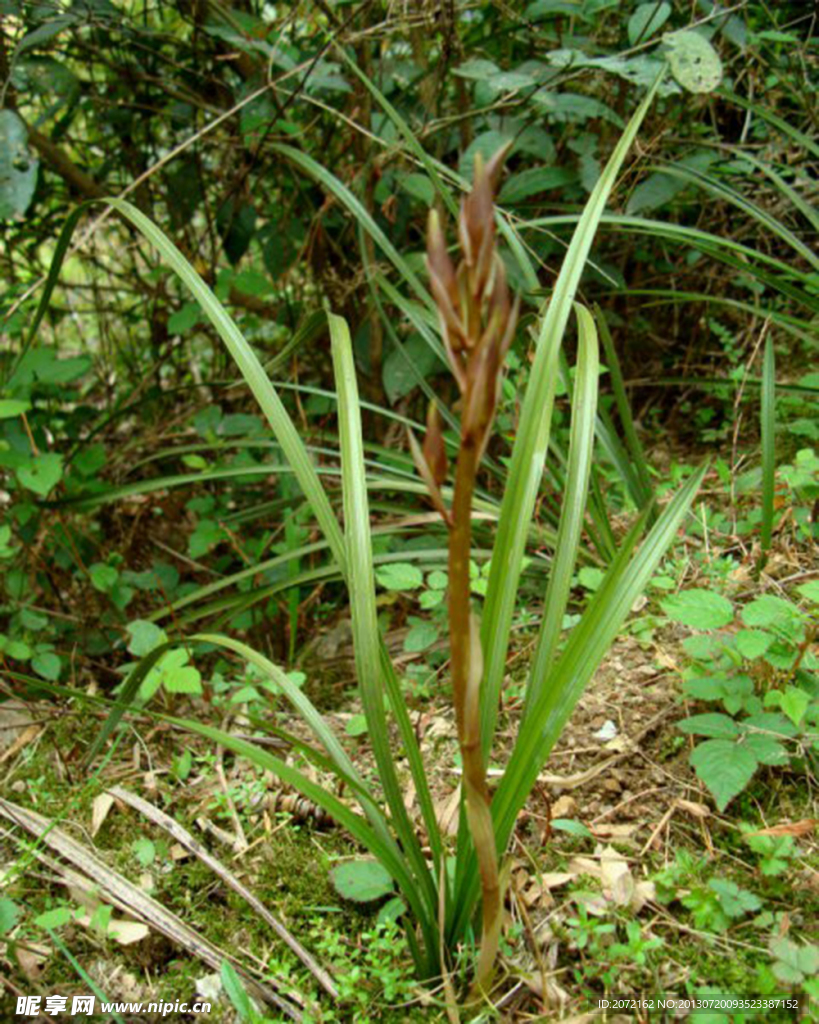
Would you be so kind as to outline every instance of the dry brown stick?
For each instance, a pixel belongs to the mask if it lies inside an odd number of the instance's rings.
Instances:
[[[136,917],[217,971],[225,960],[232,961],[254,996],[279,1009],[291,1020],[302,1021],[301,1010],[275,992],[271,987],[252,978],[234,957],[200,936],[160,903],[115,872],[92,852],[69,836],[47,818],[0,797],[0,815],[32,834],[81,871],[87,878],[62,867],[63,874],[70,874],[79,888],[88,889],[90,878],[97,893],[124,911]],[[294,992],[290,992],[290,999],[301,998]],[[42,852],[35,849],[34,853],[42,859]]]
[[[338,991],[329,974],[286,928],[278,919],[273,916],[256,896],[249,890],[215,857],[211,854],[182,826],[172,818],[141,797],[115,785],[107,790],[110,795],[133,808],[166,831],[184,847],[194,854],[249,904],[310,971],[328,994],[337,1000]]]

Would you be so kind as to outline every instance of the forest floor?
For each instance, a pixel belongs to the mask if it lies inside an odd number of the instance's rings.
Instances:
[[[328,878],[331,865],[358,853],[345,835],[312,806],[239,758],[137,713],[100,769],[85,778],[82,761],[103,720],[71,703],[17,701],[0,705],[0,854],[6,892],[33,924],[0,950],[6,970],[0,1017],[11,1020],[21,994],[89,994],[130,1003],[212,1001],[209,1014],[170,1013],[171,1021],[240,1021],[219,976],[219,962],[229,954],[256,980],[303,1003],[306,1021],[446,1021],[442,992],[422,989],[412,980],[407,944],[380,904],[354,904],[340,899]],[[463,1019],[516,1021],[597,1018],[598,1000],[648,1000],[708,993],[747,998],[807,994],[819,973],[816,922],[819,918],[819,794],[813,761],[761,768],[752,783],[720,812],[687,760],[696,742],[677,723],[705,706],[684,697],[680,681],[691,658],[683,643],[691,631],[663,614],[661,589],[654,588],[636,605],[630,622],[583,696],[518,823],[509,852],[511,870],[501,972],[492,1005],[465,1011]],[[730,561],[707,540],[683,538],[669,560],[691,585],[734,596],[741,585],[743,601],[819,576],[815,552],[792,543],[784,529],[763,575],[755,581],[750,553]],[[442,828],[451,837],[457,828],[459,792],[452,711],[436,683],[412,712]],[[532,638],[523,633],[513,655],[492,767],[503,764],[521,710],[516,679]],[[340,995],[335,1000],[248,901],[230,887],[229,877],[247,887],[329,974]],[[367,774],[366,743],[349,728],[360,712],[355,691],[334,685],[326,715]],[[128,793],[143,798],[194,836],[193,850],[127,800]],[[606,1020],[664,1020],[673,1016],[632,1003],[603,1014]],[[152,896],[172,920],[139,925],[140,894]],[[220,724],[236,733],[255,731],[240,704]],[[35,812],[55,827],[36,843],[37,823],[19,816],[19,807]],[[282,705],[273,710],[275,725],[298,733],[299,725]],[[156,1013],[121,1013],[128,1023],[162,1019]],[[337,630],[336,669],[345,663],[344,630]],[[697,1015],[698,1022],[745,1019],[741,1014]],[[791,1010],[767,1010],[762,1020],[794,1019]],[[196,855],[197,844],[220,863],[217,869]],[[287,1020],[275,1006],[267,1005],[266,1020]],[[418,812],[410,785],[406,806]],[[99,861],[114,874],[100,877]]]

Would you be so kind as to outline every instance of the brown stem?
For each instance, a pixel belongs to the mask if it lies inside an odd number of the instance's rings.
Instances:
[[[451,658],[451,674],[459,742],[464,738],[464,714],[470,662],[470,585],[469,566],[471,547],[471,507],[477,468],[477,451],[475,445],[463,437],[457,460],[452,506],[450,512],[452,524],[449,540],[449,611]]]
[[[474,434],[462,435],[456,469],[449,543],[449,608],[452,685],[462,765],[467,822],[476,852],[482,888],[482,934],[480,954],[475,979],[475,989],[485,989],[490,979],[499,945],[501,918],[501,900],[497,849],[491,813],[490,799],[480,741],[480,691],[482,661],[476,623],[471,613],[470,588],[471,508],[481,448]]]

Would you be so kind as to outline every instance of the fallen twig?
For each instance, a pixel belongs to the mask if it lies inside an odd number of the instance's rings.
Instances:
[[[31,833],[81,871],[87,878],[69,869],[60,867],[61,872],[72,875],[72,883],[88,891],[90,878],[95,893],[104,897],[119,908],[143,921],[152,928],[218,971],[225,959],[232,962],[244,979],[251,994],[267,1003],[276,1007],[292,1020],[302,1021],[301,1010],[274,991],[271,987],[252,978],[235,958],[200,936],[169,910],[109,867],[93,853],[69,836],[48,819],[41,815],[0,798],[0,815]],[[302,1000],[296,993],[290,992],[289,998]]]
[[[287,929],[277,918],[273,916],[257,897],[240,882],[233,873],[211,854],[182,826],[169,816],[141,797],[115,785],[107,791],[109,795],[135,809],[167,832],[184,847],[194,854],[249,904],[310,971],[328,994],[337,1000],[338,991],[329,974]]]

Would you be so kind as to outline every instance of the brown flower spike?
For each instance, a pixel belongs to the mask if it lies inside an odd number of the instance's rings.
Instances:
[[[458,228],[463,257],[456,269],[450,258],[438,213],[432,210],[429,217],[427,259],[431,288],[438,307],[442,336],[452,371],[463,396],[462,443],[476,444],[481,453],[485,450],[498,399],[505,356],[514,335],[517,317],[517,300],[512,307],[503,263],[496,250],[493,194],[508,147],[503,147],[485,166],[479,154],[475,158],[475,179],[472,191],[462,203]]]
[[[500,936],[502,904],[498,859],[484,761],[480,740],[482,655],[477,623],[471,609],[469,565],[471,544],[471,508],[479,464],[489,438],[500,391],[504,359],[514,334],[519,303],[511,301],[504,268],[496,247],[493,196],[507,148],[501,149],[486,165],[476,156],[474,187],[461,206],[458,229],[462,257],[456,268],[449,255],[439,216],[432,210],[429,221],[427,262],[432,292],[438,306],[442,337],[451,368],[462,395],[461,429],[451,509],[445,506],[440,490],[448,468],[440,417],[433,404],[430,410],[423,449],[411,438],[413,454],[435,505],[449,526],[449,573],[448,602],[453,696],[463,768],[463,785],[467,820],[477,857],[482,887],[482,940],[475,981],[476,990],[486,989],[491,979]]]

